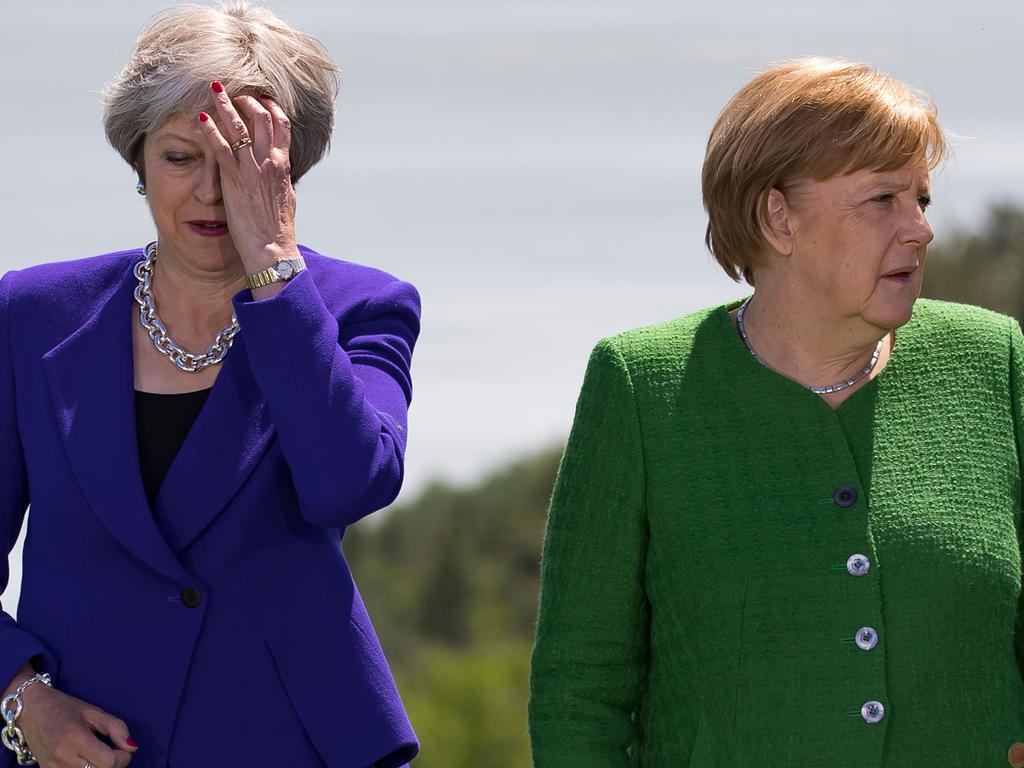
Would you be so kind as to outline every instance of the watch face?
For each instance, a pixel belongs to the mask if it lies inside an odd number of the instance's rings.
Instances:
[[[280,261],[274,267],[280,278],[287,280],[294,274],[294,268],[288,261]]]

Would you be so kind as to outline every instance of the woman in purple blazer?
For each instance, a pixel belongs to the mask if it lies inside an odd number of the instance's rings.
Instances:
[[[265,11],[234,3],[220,10],[184,6],[164,13],[144,32],[126,69],[106,93],[106,134],[135,170],[155,221],[156,241],[148,247],[10,272],[0,280],[0,527],[9,553],[31,503],[18,619],[0,613],[0,685],[5,685],[3,766],[36,759],[43,768],[268,766],[393,767],[414,758],[418,745],[339,545],[344,527],[393,501],[402,481],[412,349],[419,330],[419,299],[414,287],[380,271],[324,257],[295,243],[293,184],[323,156],[333,127],[337,70],[320,44]]]

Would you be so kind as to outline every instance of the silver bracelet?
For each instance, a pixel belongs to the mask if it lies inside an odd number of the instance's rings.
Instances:
[[[16,754],[18,765],[23,766],[36,764],[36,759],[26,744],[23,733],[16,723],[22,713],[24,704],[22,697],[24,693],[29,687],[38,682],[52,688],[52,679],[48,673],[37,674],[23,682],[14,693],[5,696],[0,704],[0,708],[5,724],[0,737],[4,746]]]

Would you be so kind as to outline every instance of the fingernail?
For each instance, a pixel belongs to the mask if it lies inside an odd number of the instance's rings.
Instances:
[[[126,743],[129,747],[133,748],[137,748],[138,746],[137,742],[131,737],[127,737],[129,738],[126,738]]]
[[[224,89],[222,83],[218,81],[213,81],[211,84],[211,88],[214,92],[218,94],[222,93]]]
[[[209,117],[207,113],[203,112],[200,112],[198,116],[199,121],[204,123],[208,121]]]

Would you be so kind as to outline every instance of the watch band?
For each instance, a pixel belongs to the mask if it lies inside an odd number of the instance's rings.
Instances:
[[[276,261],[274,265],[250,275],[246,275],[246,283],[250,289],[266,286],[278,282],[286,282],[307,268],[304,260],[301,256],[294,259],[284,259]]]

